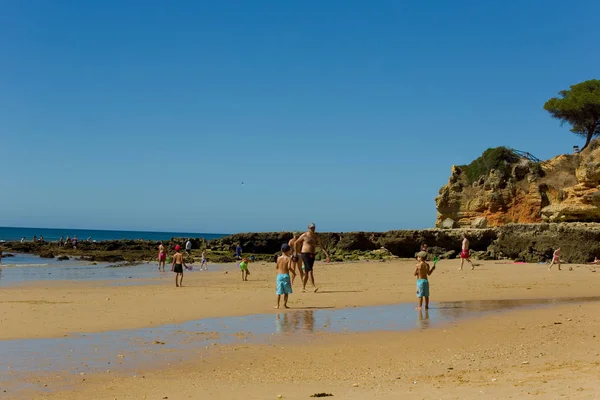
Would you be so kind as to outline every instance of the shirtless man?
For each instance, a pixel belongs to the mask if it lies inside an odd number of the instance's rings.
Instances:
[[[296,252],[295,244],[298,239],[299,233],[294,231],[293,238],[289,240],[288,244],[292,250],[292,266],[289,271],[292,276],[291,281],[293,285],[296,275],[296,268],[302,282],[304,279],[304,273],[302,268],[303,264],[300,254]]]
[[[464,261],[467,260],[471,265],[471,270],[474,270],[474,265],[470,259],[469,248],[469,241],[466,235],[463,234],[462,248],[460,256],[461,260],[461,264],[459,270],[462,270],[463,268]]]
[[[183,287],[182,283],[183,279],[183,267],[188,268],[184,261],[183,254],[180,253],[181,248],[178,244],[175,248],[176,252],[173,257],[172,271],[176,273],[175,279],[176,287]]]
[[[165,271],[166,255],[165,249],[163,243],[161,242],[159,243],[158,252],[158,270],[163,272]],[[161,268],[162,265],[162,270]]]
[[[319,236],[315,231],[316,228],[314,223],[310,223],[308,226],[308,231],[302,234],[295,242],[295,248],[294,252],[297,254],[301,248],[301,255],[304,266],[305,272],[303,279],[303,292],[306,292],[306,285],[310,276],[311,283],[314,289],[314,293],[318,291],[318,289],[315,285],[314,280],[313,268],[315,260],[316,250],[320,246],[327,258],[327,262],[330,262],[330,258],[328,253],[323,247]]]

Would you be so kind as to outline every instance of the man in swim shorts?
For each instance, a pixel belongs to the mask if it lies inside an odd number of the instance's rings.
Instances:
[[[431,268],[428,263],[427,264],[420,253],[417,257],[418,262],[415,270],[414,274],[417,278],[416,287],[417,285],[417,296],[419,299],[419,304],[417,308],[418,310],[422,309],[423,298],[425,298],[425,310],[429,309],[429,284],[428,277],[432,274],[435,269],[435,266]]]
[[[293,263],[290,270],[292,283],[292,285],[294,281],[296,276],[296,268],[300,276],[300,280],[303,281],[304,273],[302,268],[303,264],[300,254],[296,253],[296,249],[295,244],[298,239],[299,233],[294,231],[292,239],[289,240],[288,244],[292,250],[292,254],[291,258]]]
[[[183,275],[183,267],[188,268],[184,261],[183,255],[180,252],[181,248],[178,244],[175,248],[176,252],[173,257],[172,271],[176,273],[175,282],[177,287],[182,287]]]
[[[164,272],[165,270],[166,258],[166,254],[164,246],[162,242],[160,242],[158,248],[158,270]],[[162,265],[162,270],[161,268]]]
[[[321,240],[319,236],[315,231],[316,227],[314,223],[310,223],[308,226],[308,231],[302,234],[295,242],[295,252],[296,254],[300,252],[304,266],[303,289],[304,293],[306,290],[306,285],[309,277],[315,292],[319,291],[314,282],[314,277],[313,270],[316,253],[316,248],[320,247],[327,258],[326,261],[330,263],[330,257],[326,250],[323,248]],[[301,249],[301,251],[297,250]]]
[[[278,274],[276,280],[276,284],[277,304],[274,308],[279,309],[280,305],[281,294],[284,296],[284,308],[289,308],[287,305],[288,299],[288,295],[293,293],[290,279],[289,272],[292,267],[293,262],[290,256],[291,252],[291,247],[287,244],[283,244],[281,247],[282,255],[278,257],[276,268]]]
[[[461,260],[461,264],[459,270],[463,270],[463,265],[465,260],[469,262],[471,265],[471,270],[474,270],[474,265],[472,261],[470,260],[469,245],[469,241],[466,235],[467,234],[463,234],[462,249],[460,255]]]
[[[251,274],[250,273],[248,267],[249,260],[245,258],[243,258],[239,264],[240,269],[241,271],[242,281],[248,281],[247,277]]]

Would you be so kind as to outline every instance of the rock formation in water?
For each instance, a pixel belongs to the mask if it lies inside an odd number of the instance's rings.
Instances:
[[[448,183],[440,189],[439,195],[436,199],[437,217],[436,226],[445,228],[464,227],[480,228],[498,226],[510,223],[567,222],[600,222],[600,140],[595,140],[582,153],[557,156],[551,160],[537,162],[531,158],[502,147],[487,150],[482,156],[466,166],[453,166]]]

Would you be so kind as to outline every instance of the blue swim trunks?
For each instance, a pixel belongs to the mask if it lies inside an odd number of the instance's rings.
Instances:
[[[276,294],[279,295],[292,294],[292,289],[291,282],[289,274],[278,274],[276,281]]]
[[[429,297],[429,283],[427,279],[418,279],[416,284],[417,288],[417,297]]]

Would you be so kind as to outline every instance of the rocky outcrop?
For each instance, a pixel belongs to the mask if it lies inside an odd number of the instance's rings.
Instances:
[[[458,256],[463,233],[469,236],[472,253],[475,259],[513,259],[530,262],[549,261],[556,247],[561,247],[563,260],[567,262],[580,263],[593,260],[595,256],[600,256],[600,223],[539,223],[534,224],[508,224],[503,226],[480,229],[438,229],[390,231],[381,233],[365,232],[335,233],[321,233],[322,242],[334,261],[358,260],[362,259],[383,260],[396,257],[413,258],[423,242],[429,244],[429,253],[443,258],[454,258]],[[243,233],[212,240],[192,239],[193,247],[191,258],[199,258],[202,248],[206,247],[211,262],[226,262],[235,260],[233,256],[237,243],[242,245],[244,255],[255,255],[257,260],[273,261],[273,255],[278,253],[282,243],[287,243],[292,236],[290,232],[271,233]],[[158,242],[120,240],[81,245],[77,250],[60,248],[60,254],[78,258],[83,261],[120,263],[128,261],[156,260]],[[3,244],[2,249],[51,256],[57,251],[57,244],[50,244],[9,242]],[[163,242],[169,253],[177,243],[183,245],[187,239],[175,239]]]
[[[466,166],[453,166],[448,183],[440,189],[436,202],[438,227],[449,227],[448,221],[455,221],[456,227],[473,227],[479,228],[501,226],[510,223],[570,222],[600,222],[600,140],[595,140],[582,153],[570,155],[561,155],[547,161],[535,162],[528,158],[519,156],[504,148],[489,149],[479,158]]]

